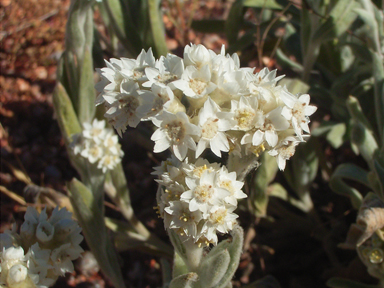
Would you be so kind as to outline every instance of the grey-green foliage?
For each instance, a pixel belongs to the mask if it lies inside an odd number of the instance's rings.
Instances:
[[[175,248],[175,252],[173,276],[174,278],[171,282],[169,287],[180,287],[203,288],[222,288],[231,287],[231,280],[238,267],[239,262],[242,251],[244,236],[243,230],[239,225],[233,228],[231,234],[232,238],[222,241],[216,246],[211,249],[207,254],[203,256],[198,266],[197,271],[188,271],[188,260],[187,249],[188,249],[177,234],[170,230],[169,232],[170,238]]]
[[[160,0],[146,0],[142,1],[134,0],[104,0],[99,6],[101,10],[104,22],[109,24],[110,32],[118,38],[121,44],[126,50],[127,56],[132,57],[136,57],[142,49],[147,49],[152,47],[156,59],[162,55],[166,55],[168,51],[165,40],[165,30],[161,15]],[[113,54],[116,53],[117,48],[112,44]]]

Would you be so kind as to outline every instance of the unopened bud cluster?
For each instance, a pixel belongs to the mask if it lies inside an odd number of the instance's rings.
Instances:
[[[74,135],[73,138],[72,147],[75,154],[79,154],[91,163],[97,163],[97,168],[101,169],[104,173],[108,170],[112,170],[117,164],[121,162],[121,159],[124,154],[118,141],[118,137],[114,133],[112,129],[105,128],[105,120],[99,121],[95,118],[91,124],[87,123],[83,123],[84,130],[79,134]]]
[[[296,145],[305,139],[304,131],[309,133],[309,117],[317,108],[309,105],[310,95],[294,95],[277,83],[283,76],[276,77],[276,71],[270,71],[266,68],[257,73],[252,68],[240,68],[240,62],[237,54],[225,55],[224,46],[219,54],[200,45],[185,46],[183,58],[170,54],[157,60],[153,56],[151,49],[144,51],[135,59],[120,58],[106,61],[107,67],[99,70],[102,79],[95,87],[100,93],[97,99],[98,104],[104,103],[107,110],[105,116],[120,134],[125,131],[127,126],[136,127],[140,121],[151,120],[157,128],[151,139],[155,141],[154,152],[158,153],[170,148],[174,155],[181,161],[185,158],[189,149],[195,152],[197,159],[207,147],[220,158],[222,152],[232,152],[241,155],[252,153],[258,155],[265,150],[276,157],[280,169],[284,169],[287,160],[294,154]]]
[[[187,238],[191,238],[199,246],[206,246],[211,243],[216,245],[218,241],[217,232],[223,233],[229,233],[232,229],[238,216],[233,212],[237,207],[237,200],[248,196],[240,190],[243,186],[243,182],[237,181],[235,172],[228,172],[225,166],[221,166],[217,163],[209,163],[207,160],[200,158],[194,163],[189,163],[187,159],[182,162],[174,157],[162,162],[161,166],[156,168],[154,174],[159,176],[158,183],[160,184],[157,197],[159,215],[164,219],[165,229],[172,229],[178,234]]]
[[[0,234],[0,286],[10,288],[19,288],[32,287],[45,288],[53,285],[59,276],[63,276],[67,272],[74,272],[74,267],[72,261],[78,258],[83,251],[79,245],[84,237],[80,235],[81,229],[76,222],[71,219],[72,214],[64,208],[60,210],[56,206],[49,219],[45,210],[39,214],[35,208],[28,207],[25,216],[25,222],[22,224],[19,235],[16,231],[16,227],[11,231]]]

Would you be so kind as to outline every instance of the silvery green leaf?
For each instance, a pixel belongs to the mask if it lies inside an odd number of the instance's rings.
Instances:
[[[187,255],[186,248],[182,241],[177,233],[172,230],[174,229],[169,229],[168,232],[169,237],[174,248],[176,253],[183,259],[186,264],[187,262]]]
[[[346,132],[346,124],[344,123],[338,123],[332,127],[326,137],[326,138],[331,145],[336,149],[340,147],[344,142],[346,140],[344,140]]]
[[[87,242],[98,262],[100,267],[105,275],[111,280],[115,287],[119,288],[123,288],[125,287],[118,261],[117,255],[111,242],[108,236],[104,222],[104,215],[103,211],[100,207],[99,201],[89,189],[82,183],[76,179],[73,179],[69,184],[68,188],[71,201],[73,207],[77,218],[80,223]]]
[[[197,281],[199,277],[198,276],[196,273],[192,272],[177,277],[172,280],[169,286],[169,288],[191,288],[193,287],[193,283]]]
[[[243,3],[244,6],[247,7],[259,8],[272,9],[280,10],[284,8],[284,7],[275,0],[244,0]]]
[[[173,267],[172,274],[173,278],[175,278],[181,275],[188,273],[188,267],[182,257],[175,251],[174,254],[173,263]]]
[[[80,78],[78,98],[78,117],[80,122],[83,123],[85,122],[90,123],[94,117],[95,111],[95,93],[93,75],[93,61],[92,56],[90,50],[86,47],[84,51],[82,64],[80,70]]]
[[[349,96],[349,98],[347,100],[347,107],[350,114],[353,119],[357,122],[361,123],[364,127],[372,132],[373,130],[368,120],[364,114],[364,113],[357,98],[353,97],[354,96]]]
[[[329,40],[339,36],[346,31],[355,19],[356,19],[357,15],[354,11],[358,4],[354,1],[348,0],[339,0],[333,8],[327,20],[322,24],[317,29],[313,34],[312,41],[322,43]]]
[[[360,122],[355,121],[355,118],[351,125],[351,142],[356,145],[360,153],[373,171],[372,163],[375,153],[378,152],[378,146],[376,141],[372,133]]]
[[[277,61],[282,67],[286,67],[291,69],[296,72],[301,73],[302,73],[303,69],[303,66],[300,64],[292,60],[287,56],[284,53],[279,47],[276,51],[276,57]]]
[[[309,188],[315,178],[317,173],[319,161],[316,152],[316,147],[318,144],[318,139],[312,137],[307,143],[303,143],[298,145],[294,156],[290,160],[287,164],[286,170],[284,172],[284,176],[299,199],[308,199],[309,192]]]
[[[353,164],[348,163],[346,164],[342,164],[337,167],[332,176],[329,183],[331,189],[336,193],[350,198],[353,207],[357,210],[360,206],[363,198],[359,191],[345,183],[344,180],[345,179],[356,181],[370,188],[370,184],[368,178],[368,172],[361,168]]]
[[[118,251],[125,251],[131,249],[135,249],[151,255],[155,255],[172,259],[173,253],[172,247],[164,243],[157,241],[157,238],[150,237],[146,237],[137,233],[132,225],[123,221],[105,217],[105,221],[106,227],[114,232],[114,242],[115,246]]]
[[[68,146],[71,141],[71,136],[75,134],[80,133],[82,130],[76,114],[71,101],[63,85],[59,82],[56,87],[53,94],[53,103],[55,110],[57,120],[65,141]]]
[[[327,284],[328,287],[335,288],[379,288],[382,286],[378,285],[370,285],[353,281],[352,280],[334,277],[334,278],[329,279],[326,284]]]
[[[248,199],[249,204],[257,217],[265,217],[268,203],[268,193],[267,188],[270,182],[274,179],[278,169],[277,163],[274,157],[271,156],[267,153],[263,153],[260,158],[260,162],[261,164],[255,172],[253,178],[253,184],[250,188],[250,193]]]
[[[230,257],[230,262],[229,262],[227,271],[218,284],[213,287],[214,288],[225,288],[231,280],[238,267],[243,247],[244,235],[243,229],[238,225],[233,228],[233,229],[231,233],[232,239],[232,241],[227,249],[229,253]]]
[[[158,57],[162,56],[160,55],[166,56],[168,49],[165,40],[165,34],[164,23],[162,19],[161,11],[160,6],[160,1],[158,0],[148,0],[148,7],[149,17],[154,45],[155,50],[155,54]]]
[[[213,287],[218,284],[218,283],[227,272],[228,266],[231,259],[229,252],[225,249],[221,249],[218,254],[216,253],[212,256],[209,255],[209,252],[207,258],[206,256],[199,266],[198,274],[200,279],[199,278],[200,283],[204,285],[204,287]]]

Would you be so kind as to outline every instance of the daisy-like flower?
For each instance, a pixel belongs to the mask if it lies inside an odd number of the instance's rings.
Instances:
[[[229,191],[230,195],[226,197],[225,198],[225,202],[234,206],[237,206],[237,199],[242,199],[247,197],[247,195],[241,190],[244,184],[243,182],[239,181],[236,180],[237,174],[236,176],[236,172],[228,172],[224,165],[220,170],[218,176],[218,186],[225,189]]]
[[[289,122],[282,115],[282,107],[278,107],[267,114],[266,115],[265,121],[262,128],[257,130],[253,135],[252,139],[252,143],[255,147],[261,145],[265,140],[269,146],[273,148],[277,145],[279,138],[277,132],[279,131],[283,131],[289,128]]]
[[[174,154],[179,160],[183,160],[186,156],[188,148],[192,150],[196,150],[196,144],[192,136],[199,136],[201,132],[199,128],[195,125],[191,123],[188,116],[183,112],[179,112],[175,114],[170,113],[164,110],[163,113],[151,120],[159,128],[152,134],[151,140],[155,141],[154,152],[157,153],[161,152],[167,149],[167,148],[171,148]]]
[[[180,200],[185,202],[189,202],[189,210],[193,212],[198,210],[206,214],[213,205],[221,205],[225,197],[229,196],[230,192],[217,186],[217,174],[213,172],[204,171],[200,179],[191,178],[187,177],[185,182],[190,190],[186,191],[181,195]]]
[[[83,135],[85,138],[92,139],[96,142],[98,142],[104,138],[106,132],[105,125],[105,121],[99,121],[95,118],[92,123],[93,124],[87,123],[83,123],[83,129],[84,127]]]
[[[264,125],[265,117],[263,111],[259,109],[258,104],[258,100],[255,96],[250,96],[246,97],[242,96],[239,101],[231,101],[231,111],[234,115],[234,118],[236,122],[234,129],[244,131],[248,131],[253,129],[262,127]]]
[[[216,156],[221,157],[221,151],[225,152],[229,152],[229,145],[227,137],[224,131],[227,131],[233,127],[235,123],[232,119],[233,117],[233,113],[222,112],[217,104],[209,97],[205,103],[203,108],[199,111],[198,119],[199,127],[201,127],[201,137],[198,143],[196,151],[196,158],[198,158],[205,149],[209,147]]]
[[[180,78],[184,70],[184,66],[183,59],[177,56],[168,53],[167,57],[161,56],[157,62],[156,60],[155,68],[149,67],[145,68],[145,74],[148,79],[148,82],[143,83],[143,87],[151,87],[154,83],[158,84],[167,85],[172,82]]]
[[[188,66],[185,70],[180,80],[177,80],[171,83],[170,85],[172,89],[176,88],[180,90],[188,97],[197,99],[202,98],[210,93],[216,89],[216,85],[211,80],[211,73],[210,69],[208,65],[205,65],[199,70],[193,66]]]
[[[187,236],[191,237],[196,238],[197,234],[197,224],[202,218],[202,213],[198,210],[193,212],[189,210],[189,204],[181,201],[170,201],[169,206],[164,209],[166,213],[165,212],[164,221],[165,227],[173,229],[181,229]]]
[[[239,216],[233,213],[236,207],[237,206],[229,206],[229,207],[222,205],[218,206],[214,205],[210,210],[208,219],[204,222],[204,226],[202,228],[202,234],[208,239],[210,243],[217,245],[218,238],[217,237],[217,230],[221,233],[225,234],[229,232],[233,229],[233,225],[237,222],[235,219]]]
[[[104,115],[114,127],[117,131],[120,136],[125,132],[127,126],[136,127],[141,120],[150,111],[137,110],[143,104],[143,100],[138,92],[139,86],[136,82],[131,80],[126,82],[122,86],[122,93],[118,94],[114,96],[104,96],[106,102],[106,106],[108,109]]]
[[[284,171],[286,164],[286,160],[288,160],[294,155],[296,147],[300,142],[303,142],[299,137],[289,136],[280,141],[280,142],[276,147],[268,152],[270,155],[275,157],[277,161],[279,169]]]
[[[310,122],[309,117],[318,109],[315,106],[309,105],[310,97],[307,93],[300,96],[295,96],[290,93],[284,93],[282,99],[287,106],[283,109],[282,113],[287,120],[291,120],[291,122],[297,136],[303,141],[302,130],[308,133],[310,132],[308,124]]]

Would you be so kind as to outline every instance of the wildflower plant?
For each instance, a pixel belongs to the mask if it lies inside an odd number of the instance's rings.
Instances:
[[[252,213],[258,216],[266,216],[267,190],[278,169],[284,171],[288,183],[300,199],[295,206],[308,213],[313,207],[309,194],[309,188],[317,173],[320,161],[315,149],[319,144],[317,140],[310,137],[310,118],[318,108],[310,104],[310,96],[326,89],[314,84],[310,76],[316,64],[328,73],[320,74],[331,83],[332,75],[339,75],[337,90],[328,93],[335,99],[342,86],[342,76],[348,69],[332,74],[329,66],[333,61],[315,61],[322,56],[320,46],[331,45],[329,40],[346,34],[348,27],[359,17],[369,22],[366,13],[360,9],[355,1],[334,1],[327,7],[319,2],[314,10],[330,13],[323,19],[303,8],[296,15],[303,24],[300,31],[303,57],[293,57],[303,60],[302,64],[293,62],[280,48],[276,50],[278,61],[301,75],[302,80],[286,79],[275,70],[240,67],[240,58],[234,51],[241,50],[243,43],[253,44],[257,30],[251,30],[238,38],[246,7],[264,9],[288,10],[275,1],[254,1],[235,1],[224,26],[230,47],[216,52],[201,45],[186,44],[182,57],[167,53],[157,1],[139,1],[145,5],[136,11],[149,13],[135,17],[130,1],[103,1],[97,4],[108,26],[111,39],[120,39],[121,47],[113,40],[106,45],[110,55],[119,55],[122,48],[124,57],[114,56],[100,65],[101,53],[94,53],[95,63],[99,63],[97,70],[100,81],[94,85],[91,49],[101,48],[94,36],[91,7],[94,2],[73,0],[71,5],[67,33],[67,47],[63,55],[58,73],[59,82],[54,95],[55,110],[68,150],[71,161],[79,173],[81,180],[73,179],[68,186],[74,210],[83,228],[85,237],[94,253],[104,274],[119,288],[125,288],[115,247],[138,247],[146,252],[161,256],[164,270],[164,287],[231,287],[231,280],[239,263],[244,237],[236,209],[246,197]],[[170,150],[170,156],[154,169],[153,175],[157,176],[156,212],[163,222],[174,249],[156,237],[135,217],[121,163],[122,150],[112,129],[107,128],[101,114],[121,137],[127,129],[142,127],[142,121],[152,124],[151,138],[154,154]],[[340,178],[356,178],[382,198],[382,149],[378,152],[382,139],[382,87],[377,83],[375,90],[377,124],[370,126],[358,103],[352,96],[346,101],[334,101],[329,109],[351,115],[345,122],[351,125],[353,148],[362,154],[369,164],[370,174],[362,169],[352,175],[344,166],[335,170],[331,180],[331,188],[350,197],[355,208],[361,210],[359,214],[363,219],[366,212],[362,195],[346,185]],[[381,277],[382,238],[378,227],[367,225],[371,229],[353,246],[374,277]],[[383,38],[371,36],[373,45],[372,61],[375,71],[375,83],[382,81],[381,43]],[[122,213],[128,224],[105,217],[103,205],[105,192]],[[377,21],[369,26],[379,35],[383,17],[369,1],[360,1]],[[252,189],[257,193],[244,193],[246,176],[256,168]],[[281,16],[277,21],[292,31],[297,28]],[[262,46],[257,38],[258,62],[262,64]],[[25,265],[26,258],[15,256],[17,265]],[[108,237],[107,229],[113,230],[115,237],[114,242]],[[172,272],[166,268],[171,257],[173,261]],[[280,39],[288,48],[289,37]],[[343,109],[337,109],[340,102],[347,103]],[[136,25],[147,19],[149,25]],[[93,98],[95,88],[98,94]]]

